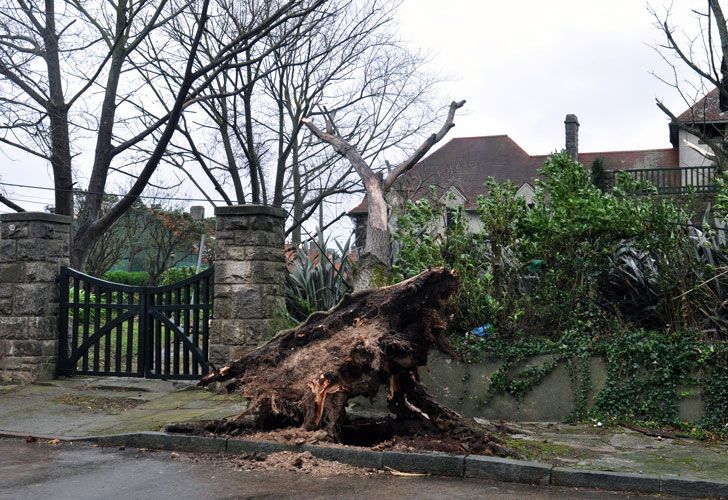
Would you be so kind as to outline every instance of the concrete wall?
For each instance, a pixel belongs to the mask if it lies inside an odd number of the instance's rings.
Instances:
[[[420,370],[421,379],[438,401],[468,417],[478,417],[491,420],[530,421],[560,421],[566,418],[574,408],[573,393],[569,376],[565,366],[559,366],[520,401],[509,395],[498,395],[487,404],[482,403],[490,384],[490,377],[500,368],[501,362],[474,364],[459,363],[438,352],[431,352],[428,365]],[[698,421],[704,414],[702,399],[699,390],[692,387],[685,387],[678,390],[690,394],[681,400],[679,418],[690,421]],[[604,361],[595,357],[590,361],[592,387],[589,396],[590,405],[605,385],[607,373]],[[373,402],[360,398],[355,399],[353,411],[379,413],[386,412],[386,394],[380,394]],[[531,359],[517,369],[522,370],[529,366],[545,362],[548,356]]]
[[[57,357],[58,291],[56,281],[60,268],[69,264],[70,246],[70,217],[44,213],[0,214],[0,380],[27,382],[52,378],[55,374]]]
[[[432,391],[440,402],[449,406],[465,416],[472,417],[476,416],[491,420],[542,421],[560,421],[569,415],[574,406],[570,378],[564,365],[558,366],[537,386],[520,401],[509,395],[498,395],[486,405],[481,402],[490,385],[490,377],[500,368],[501,362],[474,364],[458,363],[439,353],[431,353],[431,361],[421,373],[422,380]],[[606,379],[606,367],[601,360],[594,358],[591,362],[592,376],[592,392],[590,396],[592,400],[603,387]],[[527,361],[518,370],[544,363],[548,357],[544,356]]]

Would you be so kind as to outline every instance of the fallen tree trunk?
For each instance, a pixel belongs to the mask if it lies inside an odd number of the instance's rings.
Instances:
[[[457,276],[443,269],[432,269],[392,286],[361,291],[347,297],[329,311],[315,313],[297,327],[280,333],[267,343],[202,379],[200,385],[226,381],[227,391],[238,391],[250,399],[251,403],[248,411],[234,422],[228,422],[227,428],[237,425],[266,430],[287,426],[298,426],[310,431],[324,429],[333,441],[339,441],[341,429],[347,419],[345,409],[348,400],[358,396],[373,398],[383,385],[389,390],[388,405],[398,422],[416,429],[459,434],[471,425],[453,411],[437,403],[418,379],[418,366],[426,365],[428,352],[433,346],[452,354],[444,333],[446,322],[442,312],[444,303],[458,288]],[[492,452],[503,455],[502,447],[494,440]]]

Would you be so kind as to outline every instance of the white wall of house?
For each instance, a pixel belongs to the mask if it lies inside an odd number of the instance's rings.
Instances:
[[[707,166],[711,164],[711,160],[707,159],[704,154],[710,154],[710,148],[705,144],[701,144],[698,138],[694,135],[684,130],[679,130],[679,163],[680,167],[699,166]]]
[[[481,231],[483,227],[482,221],[480,219],[479,214],[475,211],[466,211],[465,213],[468,221],[469,227],[470,232],[474,232],[473,233]]]
[[[534,201],[535,191],[533,187],[528,183],[523,183],[516,193],[516,198],[523,198],[527,206],[533,205]]]
[[[684,130],[679,130],[679,164],[681,168],[689,167],[708,166],[714,163],[704,155],[710,154],[710,148],[699,140],[696,136]],[[702,185],[709,181],[708,179],[700,179],[697,172],[682,172],[682,186],[693,185]]]

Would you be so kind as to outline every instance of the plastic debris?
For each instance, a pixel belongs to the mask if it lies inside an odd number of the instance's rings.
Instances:
[[[486,324],[476,327],[469,332],[478,337],[486,337],[490,336],[493,332],[493,325],[490,323],[486,323]]]

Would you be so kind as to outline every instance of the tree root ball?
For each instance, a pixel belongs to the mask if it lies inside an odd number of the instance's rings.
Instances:
[[[403,282],[382,288],[365,290],[347,296],[330,311],[313,313],[307,320],[295,328],[281,332],[265,344],[201,379],[200,386],[223,381],[227,390],[242,393],[251,403],[246,413],[226,423],[225,428],[229,430],[237,426],[268,430],[289,426],[301,427],[308,431],[323,429],[333,441],[340,442],[342,430],[347,422],[345,409],[348,399],[360,396],[373,398],[383,385],[388,392],[388,406],[401,428],[456,435],[472,431],[470,423],[455,412],[436,402],[418,378],[418,367],[426,364],[429,349],[436,348],[453,355],[445,334],[446,321],[442,311],[444,304],[458,288],[458,277],[449,270],[437,268],[428,270]],[[492,453],[500,455],[506,453],[498,441],[493,440]]]

